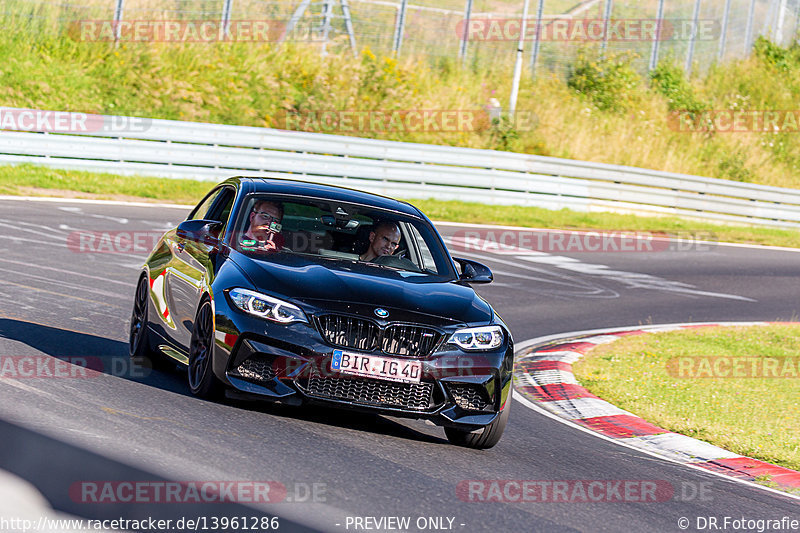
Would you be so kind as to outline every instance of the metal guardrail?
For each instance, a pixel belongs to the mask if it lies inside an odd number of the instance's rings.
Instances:
[[[567,208],[580,211],[610,211],[673,215],[771,226],[800,227],[800,190],[780,188],[636,168],[506,152],[368,139],[355,137],[248,127],[148,119],[147,127],[122,133],[88,132],[73,134],[38,132],[0,131],[0,164],[35,164],[58,168],[87,170],[120,174],[218,180],[234,175],[259,175],[301,179],[339,185],[398,197],[452,199],[492,204],[537,206],[552,209]],[[103,123],[124,122],[130,117],[102,117]],[[2,113],[22,110],[0,107]]]

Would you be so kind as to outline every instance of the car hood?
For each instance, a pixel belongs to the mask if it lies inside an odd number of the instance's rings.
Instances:
[[[469,287],[436,276],[424,275],[375,266],[370,264],[324,259],[314,260],[307,257],[284,254],[276,254],[268,260],[260,260],[235,252],[231,258],[242,269],[258,290],[318,307],[331,307],[322,302],[337,303],[336,308],[343,308],[342,304],[355,304],[346,308],[357,309],[362,306],[380,307],[436,317],[450,323],[474,323],[489,322],[493,316],[492,308]]]

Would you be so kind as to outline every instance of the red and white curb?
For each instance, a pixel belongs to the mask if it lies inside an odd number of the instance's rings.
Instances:
[[[747,326],[768,324],[764,322],[728,322],[663,325],[619,328],[567,333],[534,339],[522,343],[517,349],[514,372],[514,397],[526,406],[600,437],[659,457],[741,481],[752,482],[759,476],[768,475],[772,481],[785,488],[800,488],[800,472],[736,454],[702,441],[661,428],[615,406],[591,393],[580,385],[572,372],[572,364],[598,345],[615,341],[624,336],[711,326]]]

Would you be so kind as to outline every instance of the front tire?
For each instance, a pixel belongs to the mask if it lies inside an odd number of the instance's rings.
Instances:
[[[154,362],[154,354],[150,346],[150,341],[148,331],[148,297],[149,287],[147,275],[143,275],[140,279],[137,287],[134,299],[134,305],[130,321],[129,340],[129,356],[134,360]]]
[[[482,432],[472,432],[450,427],[445,427],[444,429],[449,442],[455,445],[478,449],[487,449],[496,445],[499,441],[504,431],[509,416],[511,401],[510,395],[505,406],[505,407],[498,417],[491,423],[484,427]]]
[[[191,392],[196,396],[206,399],[215,399],[219,397],[223,386],[214,375],[212,355],[215,341],[213,317],[213,312],[210,300],[204,299],[201,304],[196,315],[189,348],[188,375],[188,380]]]

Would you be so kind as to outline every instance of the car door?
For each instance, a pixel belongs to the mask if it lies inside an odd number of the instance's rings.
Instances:
[[[171,237],[172,260],[167,270],[168,298],[171,304],[175,328],[175,339],[182,348],[188,351],[196,312],[204,290],[210,285],[214,274],[214,259],[212,255],[217,243],[210,240],[205,235],[187,234],[177,230]],[[201,206],[189,219],[194,220],[205,220],[219,222],[224,226],[227,222],[235,196],[235,188],[228,186],[223,186],[213,192]]]

